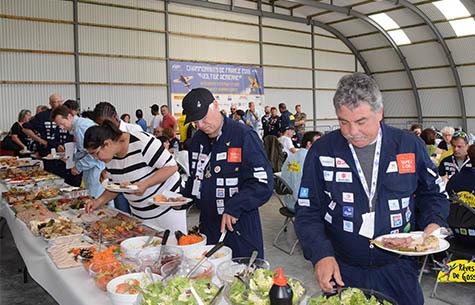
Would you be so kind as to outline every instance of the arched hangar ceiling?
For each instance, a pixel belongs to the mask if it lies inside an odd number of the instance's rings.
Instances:
[[[411,92],[417,113],[417,119],[422,122],[427,118],[443,117],[447,112],[454,118],[459,118],[463,128],[467,129],[467,118],[475,120],[475,106],[467,102],[475,98],[475,75],[473,71],[475,66],[475,0],[439,0],[435,1],[417,0],[254,0],[249,2],[256,2],[256,9],[246,8],[235,5],[233,0],[225,4],[221,1],[183,0],[170,0],[170,1],[273,18],[278,18],[298,22],[305,22],[324,29],[343,41],[359,61],[366,73],[373,75],[378,80],[384,76],[399,78],[398,83],[408,84],[403,88],[384,88],[390,81],[379,82],[383,90],[395,92]],[[263,5],[272,7],[272,13],[262,9]],[[393,62],[388,70],[386,66],[387,61]]]

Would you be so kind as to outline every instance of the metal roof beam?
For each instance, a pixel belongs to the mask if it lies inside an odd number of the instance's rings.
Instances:
[[[309,25],[312,24],[325,30],[331,33],[341,40],[351,51],[358,60],[363,68],[366,74],[372,75],[372,73],[363,57],[362,57],[360,53],[350,40],[339,31],[333,27],[324,23],[314,20],[298,17],[257,10],[233,6],[201,0],[168,0],[169,3],[174,3],[200,7],[245,14],[265,17],[300,23],[304,23]]]
[[[311,0],[287,0],[287,1],[312,7],[323,9],[334,12],[336,12],[350,16],[355,17],[369,24],[378,30],[386,39],[390,44],[395,51],[404,67],[409,80],[411,84],[412,90],[415,100],[418,117],[419,121],[423,122],[422,109],[419,94],[417,88],[414,77],[410,68],[402,52],[399,47],[394,41],[388,33],[377,23],[367,16],[359,12],[347,7],[342,7],[320,2],[318,2]]]
[[[400,5],[408,9],[420,17],[432,31],[436,37],[442,48],[449,62],[450,68],[452,72],[457,89],[461,111],[462,121],[463,130],[467,130],[467,121],[466,106],[461,82],[453,57],[449,48],[440,32],[429,17],[420,9],[416,6],[410,2],[406,0],[386,0],[392,2],[396,5]]]

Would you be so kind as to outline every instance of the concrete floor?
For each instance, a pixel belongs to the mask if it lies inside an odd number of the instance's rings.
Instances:
[[[22,263],[8,228],[6,228],[4,237],[0,242],[0,305],[53,305],[57,304],[45,291],[30,278],[27,284],[23,284],[23,273],[18,271]],[[280,206],[276,198],[272,197],[269,203],[261,208],[261,216],[264,232],[266,257],[270,262],[272,268],[284,265],[286,274],[302,281],[305,285],[309,295],[321,292],[316,285],[311,264],[303,258],[301,250],[298,245],[295,252],[291,257],[272,246],[272,242],[284,219],[278,212]],[[438,294],[458,305],[475,305],[475,284],[444,284],[439,287]],[[434,274],[429,274],[423,276],[422,285],[427,305],[446,305],[446,303],[429,297],[434,283]],[[284,235],[281,241],[285,244],[287,238],[294,241],[295,235],[292,227],[287,231],[288,236]],[[197,211],[191,211],[189,219],[189,226],[197,224]]]

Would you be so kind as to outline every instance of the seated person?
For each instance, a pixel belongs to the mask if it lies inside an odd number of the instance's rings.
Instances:
[[[15,155],[19,155],[20,151],[24,151],[28,150],[29,139],[27,135],[23,131],[23,124],[27,122],[31,119],[32,115],[30,110],[22,109],[18,116],[18,120],[12,126],[9,133],[2,142],[2,148],[6,150],[11,150],[15,152]]]
[[[166,150],[170,151],[170,140],[167,136],[163,135],[156,138],[161,141],[162,145],[164,146]]]
[[[447,184],[446,189],[449,196],[456,195],[464,202],[475,209],[475,144],[472,144],[468,149],[468,154],[472,167],[465,167],[458,173],[451,177]],[[450,213],[448,219],[449,226],[454,229],[455,236],[459,241],[467,245],[469,244],[473,247],[475,247],[475,213],[466,208],[455,203],[450,204]]]
[[[287,208],[293,212],[295,204],[298,198],[298,191],[300,187],[300,183],[302,176],[304,162],[308,151],[311,147],[314,142],[322,136],[322,133],[315,131],[311,131],[305,133],[302,139],[301,146],[302,148],[298,150],[295,154],[290,154],[287,158],[282,167],[282,179],[291,187],[293,194],[285,197],[284,200]]]
[[[451,140],[451,145],[453,150],[453,154],[441,160],[438,168],[440,176],[446,181],[452,177],[455,174],[461,171],[465,167],[471,167],[470,158],[468,157],[467,150],[469,145],[468,138],[467,134],[463,131],[455,132]]]
[[[295,132],[294,131],[293,127],[289,125],[290,126],[285,127],[285,130],[282,130],[282,134],[279,138],[279,142],[282,144],[283,150],[287,155],[288,156],[289,156],[296,153],[297,151],[292,141],[292,138]]]
[[[432,160],[434,161],[437,154],[436,152],[437,148],[435,144],[436,137],[436,133],[433,129],[429,128],[427,128],[422,131],[420,135],[421,139],[425,142],[427,151]]]
[[[168,150],[172,153],[178,152],[179,148],[179,141],[176,136],[175,130],[173,128],[167,127],[162,129],[163,136],[164,136],[168,138],[169,146]]]
[[[453,135],[455,131],[453,127],[447,126],[445,126],[445,127],[441,129],[441,132],[443,140],[439,143],[437,149],[438,147],[439,152],[437,153],[441,153],[444,151],[448,151],[451,146],[451,140]]]

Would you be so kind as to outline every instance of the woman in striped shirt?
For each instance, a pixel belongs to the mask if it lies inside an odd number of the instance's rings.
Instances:
[[[111,121],[106,121],[100,126],[90,127],[86,132],[84,139],[84,146],[91,155],[105,163],[111,182],[120,184],[129,183],[136,185],[138,189],[124,194],[130,205],[132,214],[141,219],[147,224],[165,229],[186,230],[186,218],[185,211],[178,211],[156,205],[152,202],[154,196],[162,193],[166,190],[176,192],[180,191],[181,180],[176,162],[173,157],[165,148],[160,141],[151,135],[144,132],[121,132]],[[115,198],[119,194],[106,190],[100,197],[88,203],[86,211],[91,211],[104,205]]]

